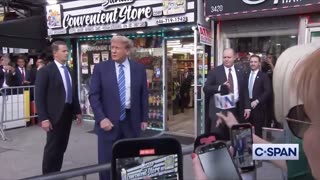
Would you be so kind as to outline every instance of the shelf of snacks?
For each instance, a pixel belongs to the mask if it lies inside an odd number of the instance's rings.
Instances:
[[[137,49],[135,53],[133,53],[132,59],[139,63],[144,65],[146,69],[147,79],[147,83],[149,94],[148,101],[149,105],[148,120],[148,129],[154,129],[163,130],[163,103],[163,87],[162,64],[162,48],[144,48],[142,49]]]

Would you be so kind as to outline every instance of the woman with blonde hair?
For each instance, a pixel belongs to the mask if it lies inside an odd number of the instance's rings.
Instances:
[[[273,86],[275,98],[275,113],[277,121],[283,124],[285,128],[289,130],[289,138],[285,141],[292,143],[298,143],[300,146],[299,161],[286,161],[280,160],[272,161],[272,163],[279,167],[288,174],[288,179],[320,179],[320,155],[319,151],[320,147],[320,97],[318,94],[320,91],[320,68],[320,44],[309,44],[307,45],[300,45],[292,47],[283,52],[279,58],[275,67],[273,77]],[[195,179],[207,179],[201,168],[200,162],[197,156],[193,154],[193,167],[195,175]],[[217,125],[223,122],[230,128],[238,123],[232,113],[228,112],[226,117],[220,113],[216,114],[221,118]],[[253,140],[255,144],[264,143],[270,143],[253,134]]]

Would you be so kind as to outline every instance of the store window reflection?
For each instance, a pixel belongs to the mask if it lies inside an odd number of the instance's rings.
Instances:
[[[261,68],[263,72],[267,72],[270,76],[271,75],[275,64],[278,58],[282,52],[288,48],[297,44],[297,35],[288,35],[286,36],[272,36],[254,37],[232,38],[228,39],[225,45],[234,49],[238,54],[237,64],[246,71],[250,71],[249,62],[249,57],[254,54],[261,56],[263,61]]]

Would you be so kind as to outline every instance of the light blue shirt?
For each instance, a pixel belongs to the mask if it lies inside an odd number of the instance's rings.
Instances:
[[[55,60],[54,61],[58,68],[63,81],[65,92],[66,96],[65,98],[65,102],[67,102],[67,83],[65,78],[64,69],[62,66],[66,66],[66,64],[62,64]],[[72,81],[70,73],[69,74],[68,72],[71,83],[71,88],[72,86]]]
[[[126,100],[125,105],[126,109],[130,109],[131,107],[131,77],[130,64],[128,59],[126,59],[122,64],[124,65],[123,70],[124,68],[125,78],[125,84],[126,96]],[[115,66],[117,79],[118,81],[119,71],[120,67],[119,66],[120,64],[116,62],[115,61]]]

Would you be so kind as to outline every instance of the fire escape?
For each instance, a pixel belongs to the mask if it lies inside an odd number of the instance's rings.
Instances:
[[[24,18],[37,15],[40,15],[44,13],[44,8],[42,5],[34,3],[32,3],[37,1],[19,0],[0,0],[0,16],[2,16],[5,18],[2,20],[6,21],[8,20]]]

